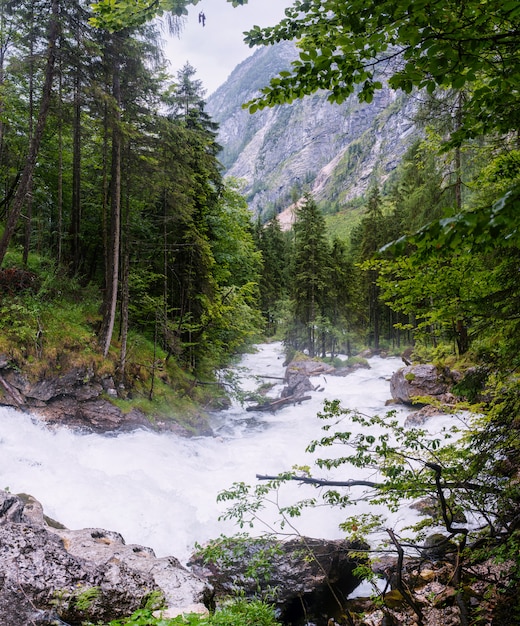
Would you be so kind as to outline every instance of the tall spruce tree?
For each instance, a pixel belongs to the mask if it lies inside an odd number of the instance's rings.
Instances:
[[[375,183],[370,189],[368,193],[366,212],[360,224],[352,233],[351,243],[355,260],[359,265],[372,258],[379,248],[387,242],[386,233],[386,224],[382,211],[382,203],[379,186]],[[380,350],[381,327],[381,306],[379,300],[379,288],[377,282],[378,274],[376,269],[369,269],[362,274],[360,282],[362,292],[361,301],[365,314],[366,331],[369,345],[376,350]]]
[[[297,209],[293,228],[294,232],[294,247],[290,281],[290,290],[294,315],[294,320],[289,331],[288,342],[297,349],[307,351],[310,356],[315,356],[318,350],[320,330],[318,324],[325,314],[330,266],[330,252],[326,234],[326,226],[324,217],[311,195],[306,192],[302,203]]]
[[[31,188],[36,164],[50,109],[56,64],[57,46],[60,30],[60,21],[59,17],[60,5],[59,0],[52,0],[49,9],[46,51],[44,55],[45,61],[45,67],[37,118],[33,132],[31,136],[28,152],[13,199],[7,219],[3,235],[0,241],[0,267],[3,262],[10,242],[13,236],[22,210],[28,194]]]
[[[259,287],[260,291],[260,307],[266,323],[266,331],[269,337],[276,333],[278,324],[277,309],[280,302],[287,296],[288,276],[288,268],[290,256],[290,245],[289,238],[282,232],[278,218],[276,217],[263,226],[258,219],[255,230],[257,248],[261,251],[263,261]]]

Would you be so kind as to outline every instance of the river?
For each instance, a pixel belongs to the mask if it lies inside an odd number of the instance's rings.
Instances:
[[[311,399],[299,405],[285,407],[275,413],[247,412],[238,403],[213,417],[214,437],[182,438],[172,434],[159,434],[143,430],[112,436],[76,433],[66,429],[49,430],[33,417],[7,408],[0,408],[0,488],[8,488],[12,493],[29,492],[42,503],[46,514],[72,529],[97,527],[120,532],[127,542],[152,547],[158,556],[174,555],[182,561],[187,560],[195,542],[203,542],[224,533],[230,534],[239,531],[233,523],[217,521],[225,506],[217,501],[217,494],[237,481],[256,484],[256,474],[275,474],[290,469],[294,464],[311,465],[313,460],[305,450],[307,443],[321,434],[321,425],[315,414],[322,409],[324,399],[340,399],[343,405],[370,414],[383,414],[390,395],[389,380],[393,372],[403,365],[399,359],[374,357],[369,360],[370,369],[361,369],[345,377],[321,376],[312,378],[313,384],[323,390],[311,392]],[[284,369],[280,343],[260,345],[257,352],[245,356],[240,364],[242,383],[246,389],[255,389],[261,381],[278,383],[269,395],[278,396]],[[341,537],[337,524],[346,516],[346,512],[321,508],[298,520],[298,530],[307,535],[326,538]],[[287,488],[286,499],[316,494],[316,490],[293,483]],[[410,514],[408,509],[394,515],[389,523],[395,524]],[[403,409],[398,413],[399,419],[405,419],[407,412]],[[271,377],[257,380],[251,373]],[[271,522],[271,512],[265,511],[266,521]],[[341,474],[343,480],[357,476]]]

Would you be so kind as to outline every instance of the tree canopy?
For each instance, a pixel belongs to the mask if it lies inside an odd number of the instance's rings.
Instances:
[[[519,128],[519,74],[520,8],[516,1],[492,0],[488,2],[472,0],[462,3],[455,0],[349,0],[297,0],[286,12],[286,18],[274,27],[262,28],[256,26],[245,35],[250,46],[273,44],[283,40],[295,40],[300,52],[290,71],[283,71],[264,88],[261,95],[248,103],[250,111],[292,101],[321,89],[328,91],[330,102],[340,103],[357,89],[361,101],[371,102],[374,93],[386,79],[391,87],[410,93],[415,87],[432,93],[437,87],[470,90],[464,106],[464,131],[466,135],[493,130],[504,132]]]
[[[94,15],[91,19],[92,25],[112,31],[117,31],[127,27],[140,25],[156,17],[160,17],[166,14],[178,17],[187,16],[189,5],[196,5],[201,0],[101,0],[91,5]],[[248,0],[227,0],[235,7],[246,4]]]

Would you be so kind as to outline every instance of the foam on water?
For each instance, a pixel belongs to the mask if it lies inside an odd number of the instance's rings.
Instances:
[[[291,469],[294,464],[311,465],[313,460],[305,450],[308,443],[321,435],[321,425],[315,414],[323,408],[323,399],[341,399],[342,405],[368,413],[384,414],[386,400],[390,397],[389,378],[402,364],[398,359],[372,358],[369,369],[361,369],[345,377],[322,376],[311,379],[314,385],[325,390],[313,392],[310,400],[294,406],[287,406],[275,413],[249,412],[237,404],[215,416],[213,425],[216,437],[181,438],[172,434],[159,434],[141,430],[110,437],[91,434],[77,434],[66,429],[48,430],[33,417],[0,407],[0,487],[10,489],[13,493],[28,492],[42,502],[46,514],[71,528],[98,527],[120,532],[128,543],[137,543],[152,547],[158,556],[173,555],[186,561],[195,542],[203,542],[222,533],[232,533],[238,530],[231,522],[219,522],[217,518],[225,506],[215,501],[219,492],[230,487],[234,480],[256,485],[256,474],[274,474]],[[330,538],[342,536],[337,525],[346,515],[344,511],[317,509],[298,522],[300,532],[313,536]],[[258,352],[244,357],[241,365],[256,374],[282,378],[284,370],[280,344],[261,345]],[[294,484],[288,485],[281,498],[285,501],[317,494],[315,490]],[[258,382],[243,374],[245,387],[252,389]],[[282,383],[272,379],[279,386],[270,392],[274,398]],[[359,477],[351,474],[338,477],[342,480]],[[410,514],[408,510],[399,513],[393,520]],[[399,418],[405,419],[406,411],[402,411]],[[265,519],[272,521],[267,510]]]

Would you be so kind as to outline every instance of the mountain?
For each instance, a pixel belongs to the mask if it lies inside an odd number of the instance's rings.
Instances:
[[[207,111],[220,126],[219,137],[223,150],[219,157],[227,174],[245,180],[244,192],[251,210],[265,219],[283,211],[297,200],[305,190],[310,190],[317,202],[329,212],[337,211],[366,191],[375,175],[381,184],[395,168],[407,148],[418,133],[413,121],[417,105],[414,99],[384,88],[376,93],[371,104],[359,103],[355,93],[341,105],[328,103],[325,93],[317,93],[288,105],[282,105],[251,114],[241,106],[253,98],[271,77],[290,67],[291,61],[297,57],[297,50],[292,42],[283,42],[274,46],[262,47],[235,68],[227,80],[207,101]]]

